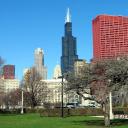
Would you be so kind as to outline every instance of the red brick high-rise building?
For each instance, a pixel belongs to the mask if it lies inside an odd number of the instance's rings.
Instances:
[[[3,68],[3,75],[4,79],[15,79],[15,66],[13,65],[5,65]]]
[[[93,20],[93,59],[96,60],[106,59],[113,58],[124,55],[128,55],[128,17],[118,16],[100,15]]]

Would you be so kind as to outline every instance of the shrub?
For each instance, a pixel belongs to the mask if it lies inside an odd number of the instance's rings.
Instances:
[[[62,113],[61,109],[60,108],[57,108],[53,109],[47,109],[41,112],[40,115],[41,116],[55,117],[60,117]],[[64,113],[63,111],[64,117],[66,116],[69,116],[70,114],[69,115],[69,110],[68,109],[64,109]]]
[[[74,116],[78,115],[76,116],[88,115],[92,115],[96,116],[103,115],[103,113],[102,109],[98,108],[79,108],[75,109],[71,109],[70,111],[70,115]]]

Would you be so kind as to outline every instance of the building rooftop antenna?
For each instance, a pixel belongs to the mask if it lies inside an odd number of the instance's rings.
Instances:
[[[70,22],[71,22],[71,18],[70,9],[68,7],[67,12],[65,20],[65,23]]]

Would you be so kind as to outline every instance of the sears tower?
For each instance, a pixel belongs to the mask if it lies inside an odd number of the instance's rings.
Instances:
[[[61,67],[62,73],[72,72],[74,68],[74,64],[75,60],[79,59],[78,58],[76,46],[76,39],[77,38],[73,37],[72,32],[72,26],[71,17],[69,9],[68,8],[67,13],[65,20],[65,34],[63,38],[62,36],[62,50],[61,63]]]

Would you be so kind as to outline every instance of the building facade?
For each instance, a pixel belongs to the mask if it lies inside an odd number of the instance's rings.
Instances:
[[[84,67],[87,65],[86,61],[82,59],[79,59],[75,61],[74,64],[74,71],[75,75],[81,75]]]
[[[44,81],[47,88],[47,90],[44,90],[48,92],[46,97],[45,99],[45,103],[50,103],[54,104],[59,103],[61,104],[62,100],[62,79],[58,78],[56,79],[42,80],[43,83]],[[81,97],[77,94],[75,93],[77,92],[70,90],[72,91],[66,92],[64,91],[66,90],[63,90],[63,102],[65,107],[67,103],[78,103],[82,106],[88,106],[94,101],[87,100],[83,100],[85,99]],[[91,97],[91,95],[90,94],[85,94],[83,95],[86,97]],[[64,80],[64,87],[65,89],[65,85],[66,86],[68,85],[65,83],[67,83],[65,79]],[[87,92],[88,90],[88,93],[90,92],[90,89],[86,89]]]
[[[4,65],[3,70],[3,75],[4,79],[15,79],[15,66],[13,65]]]
[[[17,79],[2,79],[4,78],[0,79],[0,92],[8,93],[14,90],[19,89],[20,81]]]
[[[0,93],[1,93],[5,92],[4,79],[2,78],[0,78]]]
[[[76,42],[76,38],[74,36],[73,38],[72,31],[72,26],[71,17],[69,9],[68,9],[66,18],[65,23],[65,34],[63,38],[62,36],[62,49],[61,64],[61,69],[62,73],[66,73],[72,71],[73,71],[74,67],[74,61],[78,59],[77,50]]]
[[[94,19],[92,23],[93,23],[93,59],[96,60],[103,59],[107,59],[116,57],[128,54],[128,17],[118,16],[100,15]]]
[[[48,91],[45,101],[47,103],[53,103],[51,104],[61,103],[62,101],[62,80],[61,78],[57,78],[57,79],[42,80],[44,83],[45,81],[46,88],[47,86]],[[66,93],[64,89],[63,91],[63,102],[65,107],[67,103],[75,103],[75,102],[79,103],[79,96],[73,91],[69,91],[71,92]],[[67,83],[65,79],[63,79],[64,84],[63,82],[63,85],[65,89],[66,83]]]
[[[37,48],[35,51],[34,55],[35,57],[35,65],[34,66],[37,72],[42,78],[43,79],[47,79],[47,69],[44,65],[44,53],[42,49],[41,48]]]
[[[51,79],[47,80],[41,80],[46,83],[44,84],[47,86],[49,93],[47,93],[46,100],[45,102],[50,103],[61,103],[62,99],[61,101],[62,97],[61,95],[62,93],[61,89],[62,91],[61,87],[62,85],[61,84],[62,80],[60,79]],[[64,104],[66,101],[66,96],[64,93]]]

